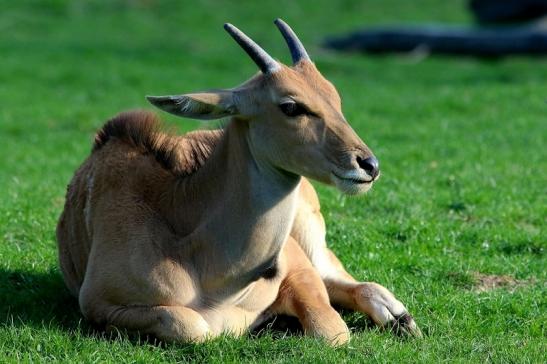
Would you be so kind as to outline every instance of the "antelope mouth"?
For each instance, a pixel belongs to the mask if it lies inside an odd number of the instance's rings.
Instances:
[[[343,181],[346,181],[351,183],[360,184],[369,184],[373,182],[373,180],[371,179],[366,179],[362,177],[358,176],[352,176],[344,177],[334,172],[332,172],[333,176]]]
[[[360,194],[366,192],[371,188],[373,183],[375,179],[359,171],[352,170],[344,173],[336,172],[331,172],[331,179],[334,185],[342,192],[346,194],[353,195]]]

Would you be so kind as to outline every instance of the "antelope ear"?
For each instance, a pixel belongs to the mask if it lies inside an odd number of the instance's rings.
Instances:
[[[216,90],[205,92],[179,95],[159,96],[146,96],[147,100],[158,108],[175,115],[189,118],[206,120],[215,119],[238,114],[237,108],[235,104],[232,91],[224,90]]]

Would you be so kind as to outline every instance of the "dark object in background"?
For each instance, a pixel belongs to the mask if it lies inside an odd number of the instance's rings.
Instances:
[[[476,19],[481,24],[495,24],[521,22],[533,20],[540,18],[547,15],[547,0],[470,0],[469,7]]]
[[[460,27],[432,26],[423,26],[421,27],[408,27],[374,28],[356,32],[339,38],[328,38],[325,43],[326,47],[344,51],[356,50],[373,53],[402,52],[408,52],[418,49],[432,53],[455,55],[467,55],[481,57],[500,57],[506,55],[547,55],[547,31],[528,26],[505,28],[482,28],[472,29]]]
[[[508,55],[547,55],[547,26],[530,23],[522,25],[471,28],[437,25],[432,25],[408,27],[399,26],[370,28],[339,37],[327,38],[324,44],[328,48],[347,51],[360,51],[372,53],[407,52],[418,50],[430,53],[496,58]],[[527,20],[540,17],[547,13],[547,0],[471,0],[470,6],[479,21],[493,23],[513,21],[518,19]]]

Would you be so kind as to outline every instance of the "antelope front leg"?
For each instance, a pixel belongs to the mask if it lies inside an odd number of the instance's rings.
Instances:
[[[325,222],[320,211],[319,201],[313,186],[304,178],[301,184],[299,205],[291,233],[291,235],[303,249],[322,278],[327,288],[331,303],[365,313],[378,325],[382,327],[398,327],[402,332],[421,337],[420,331],[402,303],[395,298],[387,289],[376,283],[357,282],[345,269],[339,260],[327,247],[325,238],[326,234]]]
[[[326,286],[331,302],[346,308],[362,312],[366,314],[379,326],[387,328],[393,328],[399,332],[405,334],[418,337],[422,336],[421,332],[414,320],[405,307],[388,289],[374,282],[358,282],[346,271],[338,259],[329,249],[325,248],[329,265],[329,269],[324,270],[323,280]]]
[[[281,284],[277,299],[269,310],[275,314],[285,314],[297,317],[302,325],[305,334],[326,339],[328,343],[334,346],[341,345],[349,341],[349,329],[339,314],[330,304],[327,290],[318,273],[302,250],[293,239],[289,238],[284,250],[287,261],[288,271]]]

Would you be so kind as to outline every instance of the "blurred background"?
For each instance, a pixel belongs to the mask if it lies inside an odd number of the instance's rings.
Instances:
[[[545,288],[545,233],[547,165],[547,63],[545,57],[480,58],[430,54],[427,50],[378,54],[336,51],[322,47],[327,37],[340,36],[368,27],[440,25],[472,28],[476,22],[465,0],[272,1],[174,1],[132,0],[89,1],[74,0],[12,1],[0,0],[0,238],[0,301],[11,303],[0,307],[0,317],[20,317],[22,326],[61,322],[72,330],[80,325],[76,306],[64,289],[57,267],[54,229],[63,204],[66,184],[90,151],[94,133],[108,118],[125,109],[152,108],[143,97],[236,86],[257,72],[256,66],[224,31],[221,25],[231,21],[278,59],[289,64],[290,54],[272,21],[279,16],[294,28],[323,75],[334,83],[342,96],[345,117],[379,158],[383,177],[364,198],[346,199],[330,188],[318,185],[332,248],[359,279],[377,281],[391,288],[410,309],[426,334],[435,339],[429,344],[430,358],[475,355],[482,360],[490,354],[544,340]],[[477,297],[473,288],[483,277],[504,276],[522,290],[510,295],[504,290]],[[22,351],[21,336],[35,342],[7,320],[0,335]],[[164,120],[182,132],[203,126],[195,121],[177,118],[158,111]],[[390,341],[389,350],[408,353],[410,359],[418,346]],[[384,343],[389,338],[370,336],[366,339]],[[512,337],[499,338],[498,332],[511,332]],[[49,336],[47,329],[36,337]]]

